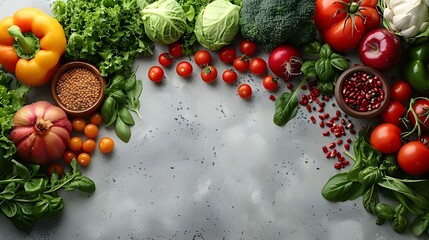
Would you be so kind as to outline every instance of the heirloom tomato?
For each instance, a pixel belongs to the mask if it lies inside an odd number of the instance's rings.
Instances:
[[[377,28],[380,24],[380,17],[376,8],[378,0],[317,0],[316,4],[314,20],[319,32],[321,33],[323,40],[331,46],[335,50],[341,52],[349,51],[355,49],[359,44],[362,38],[371,30]]]

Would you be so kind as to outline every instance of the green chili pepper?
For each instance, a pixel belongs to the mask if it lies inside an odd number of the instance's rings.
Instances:
[[[403,78],[409,82],[413,89],[415,91],[420,94],[425,96],[429,96],[429,43],[420,44],[415,46],[410,47],[407,51],[406,62],[403,69],[402,74],[403,72]]]

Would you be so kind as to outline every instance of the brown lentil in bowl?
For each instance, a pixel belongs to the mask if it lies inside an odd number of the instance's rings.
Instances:
[[[70,114],[76,116],[81,116],[86,115],[96,110],[102,103],[104,96],[104,91],[105,81],[100,75],[97,68],[90,64],[83,62],[77,62],[68,63],[60,67],[55,74],[52,83],[52,94],[57,105]]]

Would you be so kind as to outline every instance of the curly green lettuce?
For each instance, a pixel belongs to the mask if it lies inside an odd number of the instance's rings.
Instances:
[[[102,76],[111,76],[118,73],[130,72],[135,58],[146,55],[153,55],[153,43],[146,35],[144,28],[143,21],[140,14],[141,6],[146,3],[142,0],[57,0],[53,3],[52,12],[54,16],[60,23],[63,27],[68,41],[66,48],[65,58],[72,60],[85,60],[97,66],[100,70]]]

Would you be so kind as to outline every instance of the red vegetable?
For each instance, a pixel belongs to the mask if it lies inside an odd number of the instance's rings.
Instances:
[[[380,16],[376,9],[377,0],[317,0],[316,4],[314,21],[324,41],[328,43],[334,50],[344,52],[352,50],[357,47],[364,36],[370,31],[376,28],[380,25]]]
[[[288,45],[282,45],[277,47],[270,53],[268,61],[268,65],[271,71],[276,75],[281,78],[285,80],[290,80],[294,76],[300,74],[300,70],[302,62],[300,53],[297,49],[292,46]]]

